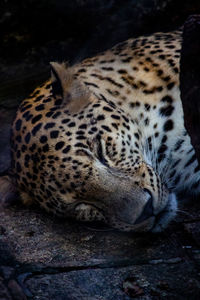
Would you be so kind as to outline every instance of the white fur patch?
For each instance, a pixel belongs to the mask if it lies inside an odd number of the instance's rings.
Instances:
[[[176,195],[173,193],[172,193],[169,195],[168,202],[166,209],[165,209],[163,214],[158,222],[153,229],[152,232],[160,232],[164,230],[172,219],[176,216],[177,208],[177,204]]]

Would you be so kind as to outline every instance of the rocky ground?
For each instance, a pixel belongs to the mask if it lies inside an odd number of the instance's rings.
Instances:
[[[169,228],[166,232],[159,235],[147,234],[139,235],[131,233],[121,233],[102,226],[81,224],[55,218],[33,207],[28,209],[18,204],[0,211],[0,299],[38,299],[42,300],[49,299],[63,300],[70,299],[100,299],[104,300],[129,299],[200,299],[200,271],[199,267],[200,261],[200,218],[197,212],[199,205],[192,203],[192,209],[186,208],[187,214],[183,214]]]

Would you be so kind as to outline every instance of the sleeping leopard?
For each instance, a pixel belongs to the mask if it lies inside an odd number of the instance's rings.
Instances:
[[[96,56],[70,67],[65,63],[51,62],[51,79],[39,87],[19,106],[13,123],[11,137],[13,181],[23,202],[28,204],[34,201],[46,210],[61,217],[71,217],[81,221],[102,221],[112,227],[124,231],[161,232],[177,214],[177,194],[184,190],[197,194],[200,189],[200,173],[194,150],[184,126],[183,112],[179,86],[179,64],[182,36],[182,32],[178,30],[170,33],[160,33],[127,40]]]

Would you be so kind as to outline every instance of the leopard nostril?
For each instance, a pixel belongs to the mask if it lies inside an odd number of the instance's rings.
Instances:
[[[145,205],[143,210],[141,214],[137,219],[135,223],[136,224],[140,223],[145,220],[152,216],[153,214],[153,198],[151,192],[149,190],[145,189],[145,192],[147,192],[149,196],[148,202]]]

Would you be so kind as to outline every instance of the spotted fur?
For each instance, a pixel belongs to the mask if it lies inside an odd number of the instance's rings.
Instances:
[[[190,139],[184,127],[183,112],[180,98],[179,81],[179,63],[181,44],[181,31],[168,33],[157,33],[150,36],[130,39],[95,57],[89,58],[70,68],[64,64],[52,63],[52,79],[36,89],[31,96],[23,101],[18,109],[12,130],[12,151],[13,171],[19,191],[24,202],[36,201],[48,211],[61,216],[67,216],[86,221],[101,220],[120,230],[150,231],[162,231],[175,216],[177,208],[176,194],[184,189],[190,191],[199,192],[200,173]]]

